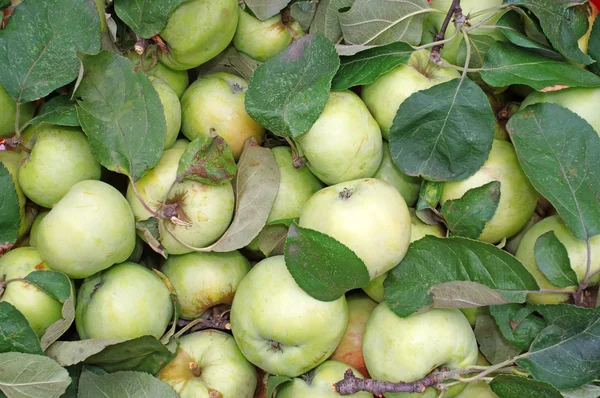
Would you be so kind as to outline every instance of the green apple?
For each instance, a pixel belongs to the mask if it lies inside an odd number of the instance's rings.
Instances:
[[[173,146],[178,136],[181,125],[181,105],[177,95],[170,85],[161,79],[153,76],[148,77],[159,96],[164,112],[166,124],[166,131],[164,143],[164,149],[168,149]]]
[[[41,256],[53,270],[62,272],[75,279],[84,278],[127,259],[135,248],[136,235],[135,222],[131,208],[121,193],[111,186],[101,181],[88,180],[77,183],[68,192],[41,221],[37,234],[37,247]]]
[[[173,306],[168,288],[158,276],[146,267],[133,263],[126,262],[116,265],[85,279],[78,292],[75,321],[78,334],[81,339],[97,338],[110,339],[129,339],[149,335],[159,338],[163,335],[172,316]]]
[[[195,252],[177,256],[169,256],[161,270],[169,279],[176,291],[181,308],[180,317],[186,319],[192,319],[196,318],[212,307],[219,304],[231,304],[235,293],[240,282],[250,269],[250,262],[237,251],[225,253],[205,253]]]
[[[152,59],[147,53],[142,57],[134,51],[129,51],[126,56],[148,76],[153,76],[164,80],[173,90],[180,99],[189,85],[189,78],[187,70],[173,70],[162,63]]]
[[[300,226],[316,230],[332,237],[345,245],[364,261],[372,280],[396,266],[407,252],[411,234],[410,214],[405,201],[398,191],[388,183],[377,179],[367,178],[342,183],[325,188],[314,194],[306,204],[299,221]]]
[[[381,164],[379,168],[373,177],[387,182],[396,188],[404,198],[408,206],[413,206],[417,202],[421,185],[421,178],[409,176],[400,171],[393,161],[391,155],[388,142],[384,140],[383,145],[383,156]]]
[[[304,373],[326,360],[333,352],[343,336],[348,323],[348,311],[345,296],[333,301],[326,302],[315,299],[299,287],[287,269],[283,256],[274,256],[261,261],[253,267],[240,284],[234,298],[230,316],[233,335],[241,351],[248,360],[268,373],[293,377]]]
[[[238,0],[189,0],[180,4],[170,16],[166,26],[160,34],[161,38],[165,41],[168,47],[168,53],[161,53],[160,61],[167,66],[175,70],[185,70],[194,68],[208,61],[224,50],[230,43],[237,27],[238,17]]]
[[[482,186],[492,181],[500,181],[500,200],[496,211],[492,219],[487,222],[478,240],[490,243],[498,243],[504,238],[508,238],[519,232],[527,223],[535,211],[539,196],[520,167],[514,148],[510,142],[494,139],[490,153],[488,158],[481,168],[473,175],[464,180],[453,182],[446,182],[443,187],[440,202],[442,206],[446,201],[460,198],[470,189]]]
[[[19,281],[12,281],[7,284],[1,300],[9,303],[16,307],[23,315],[28,320],[29,324],[39,337],[43,336],[47,328],[62,317],[62,304],[58,301],[37,287],[27,282]],[[18,278],[23,278],[33,271],[46,270],[50,269],[48,265],[44,262],[35,248],[31,247],[21,247],[10,251],[0,258],[0,278],[7,280]]]
[[[24,137],[24,144],[30,148],[30,153],[24,151],[18,172],[18,181],[26,196],[34,202],[43,207],[51,208],[63,198],[75,183],[87,180],[99,180],[101,176],[101,166],[96,160],[92,152],[91,147],[84,132],[78,127],[69,127],[47,124],[43,124],[35,128],[29,129]]]
[[[306,374],[282,385],[276,394],[276,398],[304,398],[308,397],[329,398],[335,398],[341,395],[333,390],[333,385],[344,378],[344,373],[350,368],[355,376],[362,379],[363,375],[359,371],[345,363],[333,360],[327,360]],[[359,392],[347,396],[351,398],[372,398],[373,394],[366,392]]]
[[[0,138],[15,136],[16,102],[6,92],[2,86],[0,86]],[[35,111],[35,103],[24,103],[20,105],[19,114],[19,128],[21,127],[32,118]]]
[[[542,220],[537,223],[528,230],[523,237],[516,253],[516,258],[523,263],[536,280],[541,289],[560,289],[549,281],[538,267],[535,257],[535,244],[538,238],[546,232],[553,231],[556,236],[566,248],[570,262],[571,267],[577,275],[579,282],[585,277],[587,260],[587,247],[586,242],[575,238],[563,221],[558,215],[553,215]],[[527,300],[532,303],[537,304],[553,304],[563,302],[569,298],[569,294],[543,293],[528,294]],[[595,236],[590,239],[591,251],[591,273],[600,269],[600,236]],[[600,283],[600,273],[590,280],[590,285],[594,285]],[[573,287],[574,292],[577,287]]]
[[[159,372],[157,377],[168,384],[183,398],[252,398],[257,384],[256,370],[244,357],[237,346],[234,339],[228,334],[215,330],[205,330],[186,335],[180,338],[176,357]]]
[[[37,207],[29,205],[26,197],[18,182],[18,168],[21,158],[21,154],[18,152],[10,150],[0,150],[0,162],[7,170],[11,176],[17,194],[19,205],[20,222],[18,236],[20,238],[24,236],[30,229],[37,214]]]
[[[35,247],[37,246],[37,237],[39,229],[41,222],[46,216],[49,212],[49,210],[39,212],[35,218],[32,224],[30,232],[30,236],[29,243],[30,241],[30,246]]]
[[[310,129],[304,135],[294,138],[301,153],[308,161],[307,165],[314,174],[327,185],[331,185],[360,178],[372,177],[380,166],[383,155],[382,139],[379,127],[360,98],[351,91],[334,91],[329,94],[329,98],[322,113]]]
[[[182,110],[182,133],[191,141],[198,137],[216,134],[222,137],[229,145],[236,159],[240,157],[244,144],[248,138],[254,137],[260,145],[263,141],[266,129],[255,121],[247,114],[244,103],[245,95],[248,85],[243,78],[224,72],[218,72],[201,77],[188,88],[181,100]]]
[[[465,388],[460,394],[456,395],[456,398],[499,398],[491,389],[488,384],[484,381],[476,381],[478,382],[469,383]]]
[[[381,76],[374,82],[362,87],[361,96],[368,109],[379,124],[384,138],[389,139],[390,129],[399,107],[413,93],[430,88],[438,84],[460,77],[459,71],[453,69],[440,67],[429,61],[429,52],[425,50],[420,50],[412,53],[407,63],[399,66]]]
[[[404,318],[399,317],[390,310],[385,303],[380,303],[372,313],[367,323],[363,341],[363,354],[367,368],[372,378],[383,381],[410,382],[421,379],[438,367],[446,367],[452,370],[466,368],[477,363],[478,356],[478,345],[471,326],[463,314],[458,309],[433,309],[420,313],[416,313]],[[386,397],[403,396],[394,394],[386,394]]]

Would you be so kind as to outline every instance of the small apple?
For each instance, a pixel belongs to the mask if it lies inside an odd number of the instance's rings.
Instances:
[[[64,197],[74,184],[87,180],[99,180],[101,176],[101,167],[94,157],[90,145],[84,132],[78,127],[69,127],[45,124],[35,127],[28,128],[23,138],[24,145],[30,148],[30,152],[24,151],[18,170],[18,181],[26,196],[34,202],[43,207],[51,208]]]
[[[442,68],[429,61],[429,50],[420,50],[412,53],[407,63],[399,66],[381,76],[374,82],[362,87],[361,97],[369,110],[379,124],[384,138],[389,139],[390,129],[399,107],[413,93],[430,88],[438,84],[460,77],[459,71],[449,68]]]
[[[538,267],[535,256],[535,244],[540,236],[549,231],[553,231],[556,236],[565,247],[568,253],[571,267],[577,275],[579,282],[585,277],[587,260],[587,243],[574,237],[562,219],[557,215],[553,215],[538,222],[529,229],[523,237],[516,253],[516,257],[528,270],[536,280],[541,289],[560,289],[549,281]],[[545,293],[528,294],[527,301],[534,304],[554,304],[564,302],[569,298],[569,294]],[[595,236],[590,239],[591,251],[591,273],[600,269],[600,236]],[[594,277],[590,279],[590,286],[600,283],[600,273]],[[575,286],[573,290],[577,290]]]
[[[314,194],[306,204],[299,221],[300,226],[316,230],[334,238],[355,252],[357,256],[363,260],[369,272],[371,281],[397,265],[407,252],[411,234],[410,214],[404,199],[394,187],[383,181],[371,178],[366,178],[342,183],[325,188]]]
[[[388,142],[384,140],[383,145],[383,158],[379,168],[373,177],[384,181],[392,185],[398,190],[405,200],[408,206],[413,206],[417,202],[421,185],[421,178],[409,176],[400,171],[393,161],[391,155]]]
[[[170,16],[166,26],[159,36],[165,41],[168,47],[168,53],[161,52],[160,62],[175,70],[186,70],[194,68],[206,62],[216,56],[227,47],[233,38],[238,23],[238,0],[189,0],[180,4]]]
[[[240,349],[248,360],[268,373],[295,377],[306,372],[326,360],[333,352],[343,337],[348,321],[348,311],[345,296],[330,302],[320,301],[312,297],[299,287],[287,269],[283,256],[274,256],[261,261],[253,267],[240,284],[234,298],[231,310],[231,325],[233,334]]]
[[[159,338],[163,335],[173,314],[173,306],[168,288],[158,276],[146,267],[133,263],[126,262],[116,265],[85,279],[78,292],[75,321],[78,334],[81,339],[99,338],[106,339],[129,339],[149,335]]]
[[[159,96],[164,112],[166,124],[166,131],[164,143],[164,149],[168,149],[173,146],[178,136],[181,125],[181,105],[177,95],[170,85],[161,79],[153,76],[148,77]]]
[[[33,205],[30,206],[31,202],[28,202],[26,197],[18,182],[18,168],[21,158],[21,154],[18,152],[10,150],[0,150],[0,162],[7,170],[11,176],[17,195],[19,204],[20,223],[19,227],[18,236],[20,238],[24,236],[30,229],[37,214],[37,206]]]
[[[237,251],[225,253],[212,252],[208,253],[195,252],[177,256],[169,256],[161,270],[169,279],[176,291],[181,308],[180,316],[184,319],[192,319],[196,318],[212,307],[218,304],[231,304],[235,293],[240,282],[250,269],[250,262]]]
[[[174,70],[170,68],[162,63],[152,59],[147,53],[142,57],[134,51],[129,51],[126,56],[148,76],[153,76],[164,80],[174,91],[180,99],[189,85],[189,78],[187,70]]]
[[[19,281],[13,281],[8,283],[0,301],[8,302],[17,308],[27,320],[29,324],[39,337],[43,336],[47,328],[62,317],[62,304],[37,287],[27,282]],[[49,266],[42,260],[37,250],[32,247],[21,247],[10,251],[0,258],[0,278],[7,280],[26,277],[30,272],[41,270],[50,270]]]
[[[255,121],[247,114],[244,103],[245,95],[248,85],[243,78],[224,72],[219,72],[200,77],[187,89],[181,100],[182,110],[182,133],[191,141],[200,136],[209,136],[216,134],[222,137],[229,145],[236,160],[241,154],[245,142],[250,138],[254,137],[260,145],[263,141],[266,129]]]
[[[497,181],[501,182],[500,191],[500,200],[496,211],[492,219],[487,222],[478,240],[490,243],[499,243],[504,237],[508,238],[519,232],[528,222],[535,210],[539,196],[520,167],[515,150],[510,142],[494,139],[490,153],[488,158],[481,168],[473,175],[464,180],[444,183],[440,200],[441,205],[448,200],[461,198],[468,190],[484,185],[492,181]]]
[[[225,333],[215,330],[204,330],[183,336],[178,340],[179,344],[176,357],[159,372],[157,377],[168,384],[183,398],[252,398],[257,384],[256,372],[254,366],[245,359],[231,336]]]
[[[135,248],[136,234],[134,217],[131,208],[121,193],[111,186],[101,181],[88,180],[75,184],[44,218],[39,225],[36,242],[40,255],[52,269],[66,274],[71,278],[78,279],[87,277],[112,265],[126,260]]]
[[[0,138],[15,136],[16,101],[11,98],[6,92],[2,86],[0,86]],[[21,127],[32,118],[35,111],[35,103],[26,103],[20,104],[19,115],[19,128]]]

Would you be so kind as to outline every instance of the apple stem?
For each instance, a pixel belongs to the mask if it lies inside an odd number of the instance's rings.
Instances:
[[[190,362],[189,365],[188,364],[190,370],[191,370],[195,377],[201,377],[202,373],[201,369],[200,369],[198,364],[195,362]]]
[[[444,39],[446,31],[452,18],[456,14],[462,15],[462,10],[460,7],[460,0],[453,0],[453,1],[447,13],[440,30],[433,40],[440,41]],[[440,50],[443,48],[444,44],[440,44],[433,46],[430,56],[430,60],[435,63],[439,65],[441,64]]]
[[[585,296],[584,292],[587,288],[589,284],[589,280],[600,272],[600,269],[593,272],[591,272],[591,243],[589,237],[585,240],[586,244],[587,253],[586,260],[586,272],[584,277],[577,290],[573,296],[575,305],[581,306],[585,306]]]
[[[157,217],[159,216],[156,211],[152,210],[144,200],[138,190],[134,180],[133,181],[133,177],[129,176],[130,181],[132,185],[133,190],[136,196],[142,205],[153,217]]]

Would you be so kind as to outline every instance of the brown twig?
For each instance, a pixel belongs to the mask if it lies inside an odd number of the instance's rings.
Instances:
[[[435,386],[451,377],[454,374],[450,372],[433,372],[421,379],[416,381],[407,383],[403,382],[388,382],[371,379],[362,379],[355,377],[351,368],[344,373],[344,379],[334,384],[335,391],[342,395],[350,395],[362,391],[369,392],[376,395],[391,392],[410,392],[423,393],[427,387]]]
[[[435,36],[434,41],[440,41],[444,39],[447,29],[451,20],[455,13],[460,13],[462,16],[462,11],[460,7],[460,0],[453,0],[453,1],[448,11],[438,34]],[[441,60],[440,52],[444,45],[445,44],[439,44],[432,47],[430,58],[431,61],[438,65],[440,65],[442,61]]]

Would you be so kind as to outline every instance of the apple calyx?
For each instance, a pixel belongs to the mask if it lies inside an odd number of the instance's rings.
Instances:
[[[269,338],[268,343],[271,347],[272,350],[275,351],[283,352],[282,345],[281,343],[270,339]]]
[[[175,195],[173,198],[167,200],[160,208],[157,215],[161,218],[169,220],[174,224],[184,226],[193,226],[183,208],[183,204],[185,200],[185,193]]]
[[[339,192],[339,198],[345,201],[346,200],[350,198],[353,194],[353,189],[344,188],[343,190]]]

